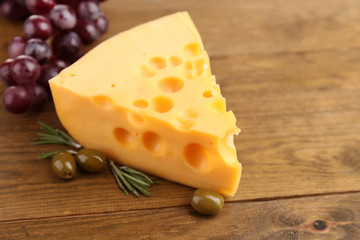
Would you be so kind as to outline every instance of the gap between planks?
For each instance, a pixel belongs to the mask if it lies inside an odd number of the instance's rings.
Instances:
[[[155,208],[141,208],[134,210],[124,210],[104,212],[91,213],[81,214],[75,214],[55,216],[48,217],[30,218],[7,220],[0,221],[0,225],[4,224],[13,223],[19,223],[35,221],[44,220],[68,219],[75,218],[87,217],[104,216],[109,215],[107,216],[112,216],[121,214],[126,213],[132,213],[144,211],[149,211],[166,209],[179,208],[183,208],[190,207],[190,203],[185,205],[167,206]],[[349,194],[355,194],[360,193],[360,191],[346,191],[342,192],[333,192],[312,194],[298,195],[287,196],[279,197],[265,198],[251,199],[231,201],[225,202],[225,204],[250,203],[252,202],[257,203],[263,202],[263,203],[267,202],[283,200],[299,199],[315,197]]]
[[[235,54],[231,55],[232,54],[222,55],[209,55],[210,59],[210,63],[216,60],[227,59],[242,56],[247,56],[266,55],[270,55],[275,57],[278,56],[297,55],[301,55],[318,54],[335,52],[340,51],[360,51],[360,47],[355,46],[352,46],[348,47],[337,47],[333,48],[315,49],[298,50],[280,51],[256,51],[240,53]]]

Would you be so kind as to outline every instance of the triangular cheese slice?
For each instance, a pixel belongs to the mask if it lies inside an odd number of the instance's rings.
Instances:
[[[163,178],[197,188],[203,188],[213,190],[225,195],[234,195],[237,190],[241,174],[241,164],[238,162],[232,136],[240,131],[236,125],[236,119],[232,111],[226,111],[225,101],[210,69],[209,57],[204,49],[201,38],[188,13],[181,12],[152,21],[116,35],[96,47],[79,60],[50,81],[53,98],[59,119],[68,132],[83,146],[100,150],[119,163],[150,173]]]

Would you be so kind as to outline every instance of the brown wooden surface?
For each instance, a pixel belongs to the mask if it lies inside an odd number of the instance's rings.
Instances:
[[[101,40],[133,26],[177,11],[189,11],[203,38],[205,46],[209,53],[213,71],[227,100],[228,108],[234,111],[242,132],[236,139],[239,160],[243,163],[243,175],[237,196],[227,198],[223,211],[216,217],[205,217],[195,214],[189,205],[193,189],[177,184],[164,181],[152,188],[153,196],[149,198],[126,197],[120,192],[108,170],[98,175],[78,174],[75,180],[68,182],[59,180],[53,173],[48,161],[36,159],[40,151],[53,150],[52,146],[33,147],[29,144],[38,130],[37,119],[61,128],[52,104],[48,104],[45,112],[13,116],[0,107],[0,239],[237,239],[360,239],[360,9],[360,0],[221,0],[183,1],[109,0],[102,5],[103,10],[110,19],[110,29]],[[22,24],[9,22],[0,17],[0,62],[7,58],[7,44],[13,36],[22,34]],[[6,88],[0,84],[0,96]],[[324,222],[327,228],[319,230]]]

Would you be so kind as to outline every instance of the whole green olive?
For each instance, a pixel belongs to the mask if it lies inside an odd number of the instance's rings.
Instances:
[[[105,168],[106,164],[106,155],[103,153],[97,150],[88,148],[85,148],[81,150],[76,154],[76,161],[80,167],[82,169],[87,172],[94,173],[102,171]]]
[[[219,213],[222,208],[224,203],[224,199],[223,196],[213,191],[203,189],[199,189],[195,191],[191,202],[191,206],[198,212],[205,215],[214,215],[218,213]]]
[[[70,179],[74,177],[76,172],[76,163],[73,156],[68,152],[64,151],[65,152],[60,152],[53,156],[51,165],[53,170],[60,178],[65,179]]]

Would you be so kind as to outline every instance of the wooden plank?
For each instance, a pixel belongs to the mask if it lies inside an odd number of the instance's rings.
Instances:
[[[221,72],[219,80],[229,108],[234,110],[243,131],[236,139],[239,161],[243,163],[243,174],[239,193],[242,199],[248,199],[254,197],[262,198],[279,196],[302,195],[317,193],[359,190],[360,176],[359,153],[360,133],[360,70],[356,67],[360,61],[360,49],[354,49],[350,51],[338,51],[292,54],[258,54],[247,56],[240,56],[222,61],[213,61],[213,70]],[[230,62],[237,62],[241,64],[233,66]]]
[[[102,8],[110,20],[110,29],[99,41],[91,46],[117,33],[147,21],[178,11],[189,11],[201,33],[207,49],[211,56],[221,56],[261,52],[309,51],[321,49],[343,49],[360,46],[360,41],[358,37],[360,32],[360,15],[358,11],[360,4],[358,0],[335,1],[323,0],[306,0],[298,1],[276,0],[258,0],[254,1],[242,0],[209,0],[205,1],[181,0],[170,1],[162,0],[153,1],[143,0],[123,0],[121,1],[107,1],[102,4]],[[1,32],[0,40],[2,44],[0,54],[0,62],[7,58],[6,45],[14,36],[23,34],[22,23],[12,23],[0,17]]]
[[[109,214],[100,214],[81,216],[71,216],[67,217],[7,222],[0,223],[0,238],[12,240],[21,239],[85,239],[136,239],[242,239],[246,240],[255,239],[292,239],[296,240],[309,239],[360,239],[360,192],[352,194],[334,195],[270,201],[229,203],[224,205],[224,209],[217,216],[209,217],[198,215],[188,206],[172,208],[163,208],[147,210],[116,212]]]
[[[351,49],[344,51],[337,51],[297,54],[257,54],[213,59],[213,68],[222,87],[223,94],[227,97],[229,108],[234,110],[243,133],[235,139],[240,162],[245,166],[238,194],[226,201],[245,200],[294,196],[333,192],[356,191],[360,190],[359,152],[360,134],[359,75],[360,49]],[[80,214],[85,214],[165,207],[183,206],[190,201],[192,189],[165,181],[160,185],[153,188],[154,197],[137,199],[123,196],[116,186],[109,171],[96,175],[79,174],[75,180],[70,182],[60,180],[53,174],[48,162],[36,158],[41,151],[55,150],[50,146],[33,147],[29,144],[38,130],[36,120],[42,120],[56,127],[61,127],[51,104],[46,111],[37,114],[32,113],[21,116],[10,115],[0,108],[0,221]]]
[[[173,12],[186,10],[190,12],[204,40],[205,45],[211,56],[245,54],[243,53],[264,52],[309,51],[320,49],[337,49],[360,46],[360,40],[358,36],[360,32],[360,15],[358,11],[360,7],[360,2],[356,0],[339,1],[317,0],[290,1],[284,0],[258,0],[254,1],[242,0],[226,0],[220,1],[214,0],[200,1],[184,0],[172,1],[160,0],[156,1],[136,0],[123,0],[121,6],[116,2],[108,2],[103,5],[109,13],[111,24],[110,33],[118,32],[146,21],[154,19]]]

